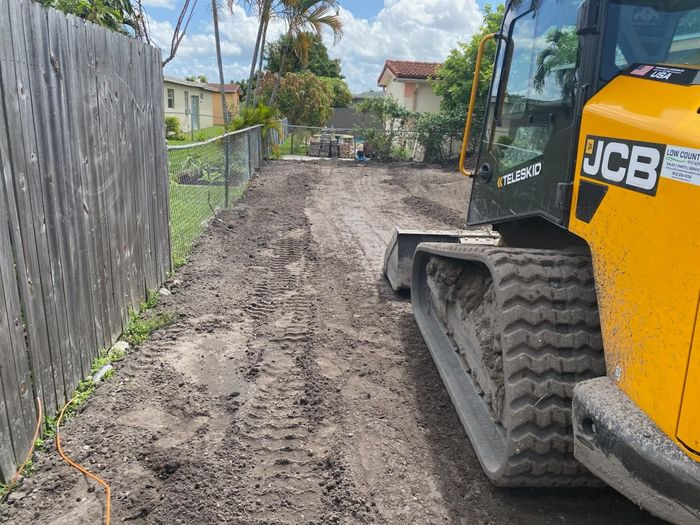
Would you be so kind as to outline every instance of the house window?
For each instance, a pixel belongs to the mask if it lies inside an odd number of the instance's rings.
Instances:
[[[184,91],[185,109],[189,109],[189,93],[188,91]]]
[[[170,109],[174,109],[175,105],[175,94],[174,89],[167,89],[167,107]]]

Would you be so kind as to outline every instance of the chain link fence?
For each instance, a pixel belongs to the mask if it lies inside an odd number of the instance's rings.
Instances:
[[[212,218],[222,210],[227,208],[242,196],[250,180],[265,158],[269,158],[271,150],[282,142],[284,135],[270,129],[264,138],[262,126],[256,126],[190,145],[168,147],[170,200],[170,220],[173,267],[182,265],[195,242]]]

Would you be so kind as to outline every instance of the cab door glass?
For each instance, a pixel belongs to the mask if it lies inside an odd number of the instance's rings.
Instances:
[[[579,44],[575,23],[580,0],[545,0],[531,3],[536,7],[518,17],[511,25],[508,41],[510,59],[505,68],[506,77],[498,105],[491,114],[496,117],[490,122],[485,140],[498,164],[498,171],[504,172],[542,156],[550,138],[557,129],[562,129],[572,124]]]
[[[477,168],[480,174],[473,188],[469,217],[469,224],[496,222],[526,215],[540,215],[560,224],[567,218],[559,201],[559,187],[572,179],[572,144],[575,139],[575,104],[578,87],[577,77],[580,48],[576,25],[581,0],[524,0],[511,3],[503,25],[482,142]]]

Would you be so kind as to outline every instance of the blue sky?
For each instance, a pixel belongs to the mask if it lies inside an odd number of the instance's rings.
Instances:
[[[344,38],[334,47],[331,37],[326,37],[330,55],[342,60],[344,74],[352,90],[356,92],[377,88],[376,81],[386,59],[442,61],[457,43],[468,39],[481,22],[480,6],[484,0],[341,0],[340,16],[344,23]],[[175,59],[166,67],[165,74],[178,77],[205,74],[210,81],[216,81],[218,76],[215,59],[209,0],[199,0],[196,15]],[[236,5],[232,12],[224,11],[221,22],[222,46],[226,82],[247,77],[257,30],[257,19]],[[158,46],[167,50],[182,0],[142,0],[149,14],[151,36]],[[275,39],[284,32],[284,22],[277,20],[271,24],[270,39]]]

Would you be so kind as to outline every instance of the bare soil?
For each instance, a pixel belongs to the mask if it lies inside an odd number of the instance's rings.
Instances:
[[[469,182],[455,173],[406,165],[366,166],[327,162],[311,163],[275,162],[266,166],[242,201],[211,225],[157,310],[177,313],[176,321],[117,364],[115,377],[100,386],[84,408],[64,426],[63,439],[68,453],[112,485],[112,523],[144,524],[488,524],[649,524],[657,521],[611,490],[532,491],[496,489],[485,479],[414,322],[408,298],[394,294],[380,274],[385,246],[394,227],[447,229],[460,226],[467,207]],[[33,476],[25,481],[0,511],[0,520],[10,523],[95,524],[103,518],[103,491],[61,462],[54,450],[39,453]]]

